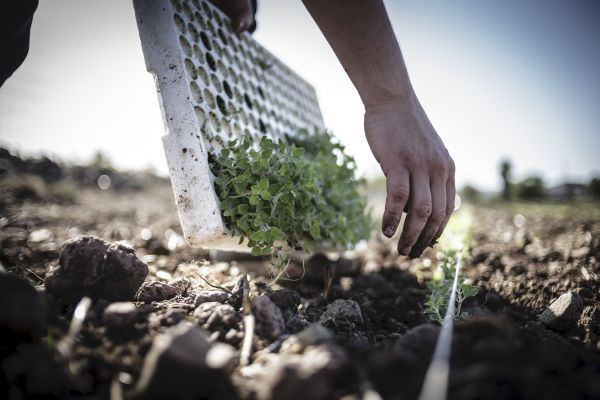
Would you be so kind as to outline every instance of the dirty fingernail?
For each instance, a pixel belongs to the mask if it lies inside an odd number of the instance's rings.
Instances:
[[[395,232],[395,228],[392,226],[388,226],[384,231],[385,236],[387,236],[389,238],[393,236]]]

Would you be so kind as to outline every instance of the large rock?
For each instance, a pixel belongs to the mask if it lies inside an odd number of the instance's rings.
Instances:
[[[39,295],[32,285],[24,279],[12,273],[4,272],[0,272],[0,347],[11,348],[17,344],[23,342],[30,342],[40,338],[43,332],[44,322],[44,309]]]
[[[140,378],[135,387],[133,397],[137,399],[172,399],[189,400],[212,399],[239,399],[229,378],[229,371],[235,356],[235,350],[226,344],[219,343],[213,344],[209,342],[206,334],[201,329],[186,321],[182,321],[165,332],[156,336],[150,350],[145,359]]]
[[[558,331],[567,331],[575,327],[583,311],[583,302],[580,296],[574,292],[569,292],[562,295],[555,301],[540,315],[539,320],[549,328]]]
[[[50,271],[46,276],[45,283],[48,290],[57,297],[69,303],[75,303],[85,295],[93,299],[105,299],[111,301],[127,301],[132,300],[148,273],[148,266],[137,258],[133,248],[129,247],[122,243],[109,243],[99,238],[90,236],[84,236],[65,242],[61,250],[57,267]]]

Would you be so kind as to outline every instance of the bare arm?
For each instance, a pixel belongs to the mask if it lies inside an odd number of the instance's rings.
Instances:
[[[454,208],[455,187],[454,182],[454,164],[441,140],[426,115],[414,93],[400,49],[395,37],[382,0],[302,0],[328,41],[356,88],[365,107],[365,132],[372,151],[386,177],[387,196],[382,223],[383,233],[389,237],[393,236],[399,224],[404,209],[408,213],[398,245],[399,254],[416,257],[441,235]]]

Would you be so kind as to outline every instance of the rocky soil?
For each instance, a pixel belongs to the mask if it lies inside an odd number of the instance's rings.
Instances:
[[[42,198],[16,197],[10,190],[1,190],[0,229],[0,339],[0,398],[147,399],[417,399],[440,327],[426,319],[422,311],[436,250],[430,248],[418,261],[395,256],[394,243],[375,235],[363,250],[341,254],[318,254],[304,260],[293,260],[286,280],[271,286],[273,272],[264,258],[187,248],[182,239],[169,186],[164,184],[145,191],[102,191],[93,188],[79,189],[75,200],[65,204]],[[472,252],[464,271],[480,291],[464,305],[471,318],[455,324],[449,388],[450,399],[545,399],[600,398],[600,220],[592,214],[540,215],[502,207],[477,207],[475,213]],[[239,354],[244,337],[244,300],[256,319],[250,362],[245,366]]]

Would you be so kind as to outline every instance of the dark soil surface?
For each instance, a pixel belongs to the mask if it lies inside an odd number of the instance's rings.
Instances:
[[[121,192],[80,189],[70,204],[19,195],[0,189],[0,262],[9,275],[0,275],[0,331],[0,398],[55,398],[116,399],[125,398],[364,399],[417,399],[440,328],[421,312],[428,293],[424,282],[431,277],[430,262],[435,259],[437,249],[429,249],[418,261],[396,256],[394,242],[374,236],[364,250],[339,254],[321,254],[291,264],[288,276],[294,279],[269,287],[273,274],[266,259],[237,254],[190,249],[182,240],[170,187],[164,184],[150,190]],[[448,398],[455,399],[600,399],[600,222],[596,212],[549,214],[532,207],[481,206],[474,208],[473,243],[470,259],[465,263],[465,274],[479,289],[478,295],[464,304],[471,317],[455,324]],[[561,295],[570,293],[582,304],[570,326],[559,330],[548,328],[538,317]],[[242,299],[245,274],[250,277],[249,288],[256,325],[250,364],[244,367],[238,360],[243,337]],[[80,331],[68,334],[77,300],[89,288],[93,299]],[[65,277],[55,271],[70,262],[77,280],[47,287],[44,282],[48,276]],[[106,241],[93,242],[89,263],[77,248],[79,235],[93,235]],[[118,294],[105,287],[102,274],[122,274]],[[137,277],[146,271],[142,263],[148,266],[144,284],[138,289]],[[324,290],[325,275],[334,277],[329,291]],[[61,246],[70,239],[69,252],[61,252]],[[8,280],[21,277],[17,285]],[[128,246],[113,243],[128,240]],[[85,278],[86,270],[96,275]]]

